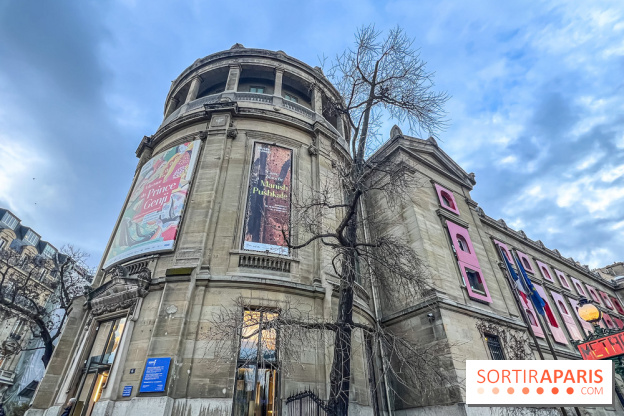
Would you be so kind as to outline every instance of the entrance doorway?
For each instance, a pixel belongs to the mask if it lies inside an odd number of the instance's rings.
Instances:
[[[126,322],[125,317],[99,323],[87,360],[82,370],[81,381],[78,388],[77,400],[71,416],[90,416],[95,404],[100,398],[105,387],[118,349]]]

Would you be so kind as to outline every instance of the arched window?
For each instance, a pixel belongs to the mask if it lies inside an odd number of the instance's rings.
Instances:
[[[533,326],[538,326],[537,322],[534,315],[533,314],[529,309],[527,309],[525,310],[530,323]]]
[[[558,302],[558,304],[560,309],[563,314],[569,314],[564,304],[560,299]]]
[[[545,278],[552,280],[552,278],[549,273],[547,269],[544,267],[542,267],[542,272]],[[524,259],[522,260],[526,261],[526,259]]]
[[[530,264],[527,259],[523,257],[522,260],[522,262],[526,270],[528,271],[532,270],[532,268]]]
[[[463,236],[458,234],[456,237],[457,239],[458,245],[460,249],[461,250],[467,253],[470,253],[469,247],[467,242]]]
[[[441,194],[442,203],[447,207],[454,209],[456,208],[452,197],[446,192],[445,191],[441,191],[440,196]]]

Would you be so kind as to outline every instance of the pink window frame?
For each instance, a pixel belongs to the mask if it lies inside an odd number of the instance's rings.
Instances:
[[[593,301],[598,303],[599,305],[604,306],[603,302],[599,294],[598,295],[598,290],[592,286],[587,284],[585,284],[586,287],[591,296],[590,299]]]
[[[460,268],[461,274],[469,296],[470,298],[487,303],[491,303],[492,301],[483,273],[480,268],[476,267],[473,265],[469,264],[459,261],[458,264]],[[473,270],[479,273],[484,290],[484,293],[481,293],[473,291],[466,273],[466,268]]]
[[[441,207],[458,215],[460,215],[459,208],[458,210],[458,205],[454,196],[453,192],[445,188],[438,184],[434,184],[440,205]],[[450,198],[454,207],[448,207],[443,203],[442,192],[445,192]]]
[[[572,277],[570,277],[571,280],[573,284],[575,290],[579,295],[587,298],[588,294],[586,288],[583,287],[583,283],[579,281],[579,280]],[[581,290],[578,289],[580,288]]]
[[[564,273],[557,269],[554,269],[555,273],[557,276],[562,287],[568,290],[571,290],[570,282],[569,282]]]
[[[605,306],[610,309],[613,310],[615,310],[613,304],[609,298],[609,295],[606,293],[602,291],[598,291],[599,294],[603,301]]]
[[[524,293],[520,292],[520,296],[522,301],[524,305],[525,312],[530,312],[535,320],[536,321],[536,325],[529,323],[535,336],[542,338],[546,338],[545,337],[543,330],[541,326],[539,318],[532,304],[532,303]]]
[[[552,277],[552,272],[547,264],[544,263],[538,260],[535,260],[536,263],[541,275],[543,276],[543,278],[551,282],[554,282],[553,275]],[[544,269],[545,269],[547,273],[544,273]]]
[[[516,250],[517,256],[518,254],[518,260],[523,263],[522,264],[526,271],[530,273],[535,274],[535,271],[532,264],[531,265],[530,258],[526,254],[520,251]],[[523,261],[525,258],[529,267],[527,268],[524,262]]]
[[[566,303],[564,297],[560,294],[551,290],[550,292],[556,307],[559,312],[571,338],[580,341],[584,339],[582,332],[578,328],[575,322],[571,312],[569,311],[570,307]]]
[[[624,329],[624,322],[622,320],[615,316],[612,316],[612,319],[619,329]]]
[[[447,220],[446,222],[449,233],[454,247],[459,261],[469,264],[475,267],[480,268],[479,264],[474,247],[467,229]],[[461,235],[468,245],[469,252],[466,252],[460,249],[457,239],[457,235]]]
[[[613,296],[610,296],[610,298],[618,313],[624,315],[624,309],[618,299]]]
[[[607,313],[603,313],[603,319],[608,329],[617,329],[617,326],[612,319]]]
[[[512,265],[514,264],[513,256],[512,256],[511,252],[506,244],[494,239],[493,241],[495,245],[500,246],[505,254],[507,258]]]

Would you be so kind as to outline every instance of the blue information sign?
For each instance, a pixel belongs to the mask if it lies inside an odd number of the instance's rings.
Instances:
[[[132,391],[133,387],[134,386],[124,386],[123,393],[122,392],[122,397],[127,397],[131,396]]]
[[[165,391],[165,387],[168,375],[171,357],[165,357],[163,358],[149,358],[147,361],[140,388],[140,392],[160,392]]]

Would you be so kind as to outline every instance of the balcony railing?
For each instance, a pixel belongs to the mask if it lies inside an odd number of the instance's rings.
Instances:
[[[272,95],[248,92],[223,92],[199,98],[183,105],[166,117],[161,126],[163,126],[174,120],[183,114],[202,108],[204,105],[216,103],[224,100],[245,101],[280,107],[298,114],[312,121],[323,117],[312,110],[300,104]],[[340,142],[344,144],[345,142],[338,130],[328,122],[328,126],[332,132],[339,136]]]

